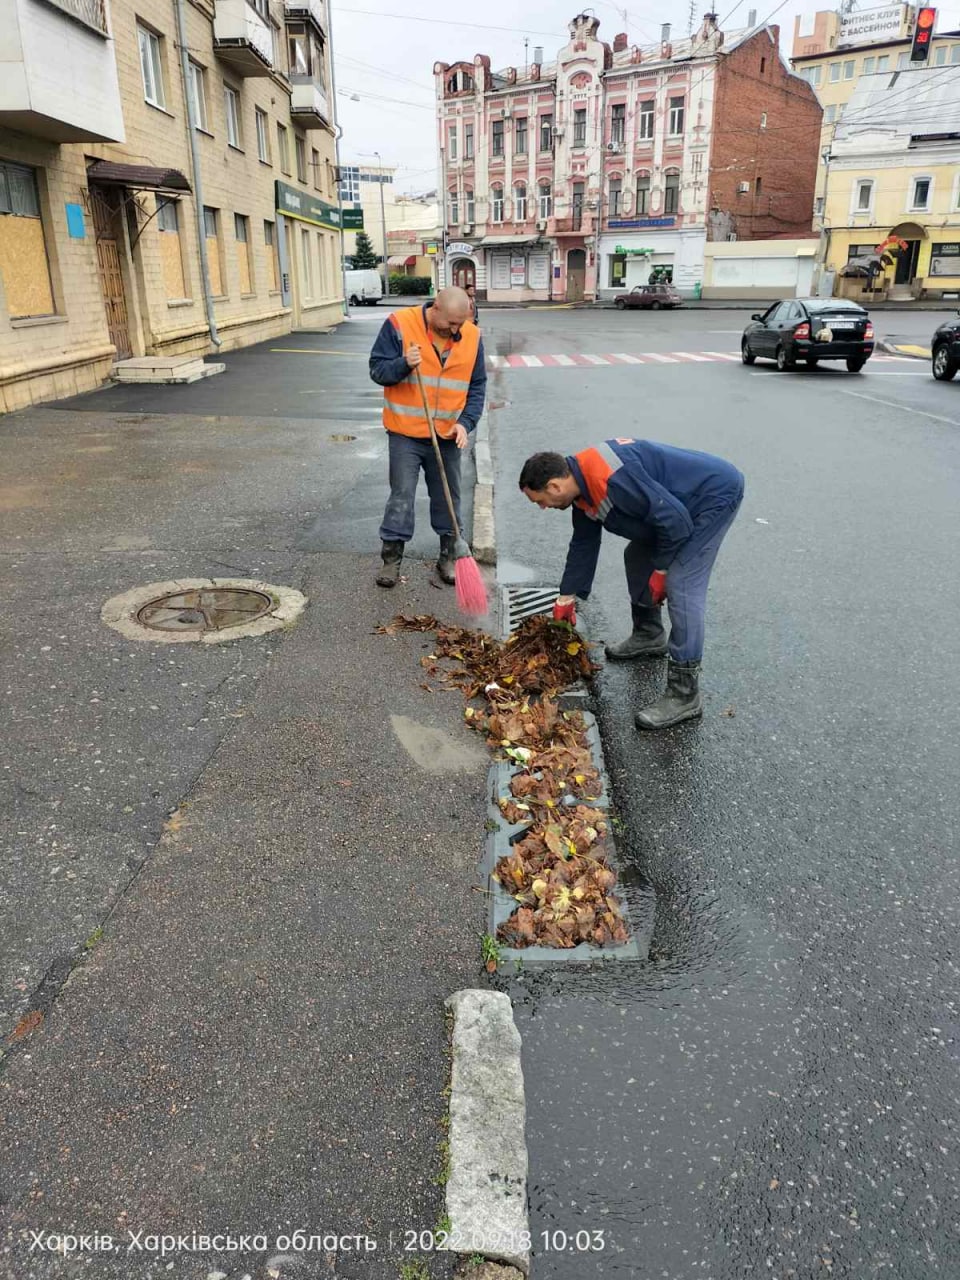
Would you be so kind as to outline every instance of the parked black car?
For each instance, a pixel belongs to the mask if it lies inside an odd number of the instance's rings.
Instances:
[[[759,356],[774,359],[780,370],[790,370],[801,360],[813,369],[822,360],[844,360],[849,372],[859,372],[874,351],[874,328],[867,311],[856,303],[843,299],[787,299],[775,304],[762,315],[755,315],[743,334],[741,349],[743,364],[752,365]]]
[[[931,345],[933,375],[937,380],[946,381],[952,380],[960,368],[960,312],[958,317],[941,325],[934,334]]]

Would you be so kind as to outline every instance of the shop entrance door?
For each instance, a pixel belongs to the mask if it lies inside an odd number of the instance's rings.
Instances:
[[[567,263],[566,298],[567,302],[579,302],[583,300],[585,287],[586,254],[584,249],[573,249],[568,252]]]
[[[123,241],[120,219],[123,201],[121,188],[91,185],[90,190],[99,278],[105,309],[110,340],[116,348],[116,361],[127,359],[132,353],[120,255]]]
[[[457,287],[464,289],[475,285],[476,272],[474,263],[468,259],[461,258],[454,261],[453,268],[453,284]]]

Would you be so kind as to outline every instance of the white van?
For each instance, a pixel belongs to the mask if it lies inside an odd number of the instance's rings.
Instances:
[[[354,306],[364,305],[369,306],[375,306],[383,296],[382,280],[379,272],[373,269],[359,269],[345,271],[345,281],[346,297],[349,305]]]

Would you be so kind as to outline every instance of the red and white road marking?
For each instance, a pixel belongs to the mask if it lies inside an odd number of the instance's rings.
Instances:
[[[511,369],[578,368],[674,365],[694,363],[741,363],[740,352],[722,352],[714,351],[684,352],[673,352],[538,354],[519,353],[504,355],[489,355],[487,359],[488,368],[492,370]],[[911,357],[882,355],[875,355],[869,364],[880,362],[915,362]]]

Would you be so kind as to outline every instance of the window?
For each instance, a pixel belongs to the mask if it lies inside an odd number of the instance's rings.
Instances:
[[[552,115],[543,115],[539,117],[539,150],[542,152],[552,150],[553,142],[553,116]]]
[[[623,145],[625,138],[626,108],[624,104],[617,104],[612,107],[611,114],[611,121],[610,140],[616,144]]]
[[[527,218],[527,189],[525,184],[521,183],[515,186],[514,193],[514,222],[524,222]]]
[[[473,89],[473,79],[469,72],[462,70],[458,70],[449,77],[446,83],[446,91],[451,94],[469,91]]]
[[[219,210],[204,205],[203,211],[204,233],[208,263],[209,278],[211,291],[214,296],[224,296],[223,277],[219,231]]]
[[[290,160],[288,138],[288,130],[284,125],[277,123],[277,132],[278,159],[281,170],[284,174],[290,175]]]
[[[474,158],[474,128],[473,124],[464,124],[464,159],[468,160]]]
[[[306,183],[307,179],[306,164],[306,154],[305,141],[302,136],[295,135],[294,139],[297,175],[298,180],[302,183]]]
[[[920,177],[912,179],[912,189],[911,210],[928,210],[932,184],[932,179],[925,177]]]
[[[181,245],[179,233],[179,211],[177,201],[161,196],[157,196],[157,225],[160,238],[160,249],[161,265],[167,300],[183,300],[186,296]]]
[[[625,288],[626,255],[622,254],[612,254],[609,258],[610,269],[609,278],[609,287],[614,288]]]
[[[960,44],[957,44],[951,47],[951,53],[950,60],[951,64],[960,64]]]
[[[865,213],[870,211],[872,205],[874,184],[873,180],[861,179],[856,182],[854,190],[854,213]]]
[[[572,141],[574,146],[585,146],[586,140],[587,110],[579,108],[574,110],[573,115],[573,137]]]
[[[460,223],[459,206],[459,196],[456,190],[449,191],[449,221],[451,225],[456,225]]]
[[[360,205],[360,171],[358,166],[340,166],[339,172],[340,190],[340,198],[344,203],[356,205]]]
[[[314,148],[311,151],[311,164],[313,185],[317,191],[322,190],[321,177],[321,159],[319,151]]]
[[[450,126],[449,132],[448,151],[449,158],[452,160],[458,159],[458,132],[456,124]]]
[[[188,63],[188,89],[190,97],[190,105],[193,115],[195,128],[205,131],[207,130],[207,121],[205,83],[205,69],[191,60]]]
[[[671,97],[669,100],[669,122],[668,131],[671,136],[681,135],[684,130],[684,97]]]
[[[911,69],[910,52],[906,51],[900,54],[898,58],[897,65],[898,70]]]
[[[476,209],[474,192],[472,188],[465,189],[465,221],[469,224],[474,224],[476,221]]]
[[[824,208],[824,197],[816,197],[814,204],[814,211],[817,216],[822,216]]]
[[[877,57],[876,72],[881,73],[886,72],[889,68],[889,55],[883,55]]]
[[[755,181],[755,194],[758,199],[762,194],[762,179],[759,175]]]
[[[946,46],[940,46],[934,50],[934,65],[941,66],[945,64],[947,60],[947,55],[948,51]]]
[[[271,291],[279,292],[281,287],[280,277],[279,258],[275,224],[271,221],[264,220],[264,240],[269,266],[269,276],[271,283]]]
[[[253,293],[249,235],[249,219],[246,215],[234,214],[236,252],[240,283],[241,296]]]
[[[829,65],[829,79],[830,83],[836,83],[840,81],[841,75],[841,62],[834,62]]]
[[[844,61],[843,68],[843,78],[845,81],[853,79],[855,74],[855,60]]]
[[[640,103],[638,117],[638,139],[643,140],[652,140],[654,136],[654,100],[647,100]]]
[[[580,230],[582,225],[582,219],[585,195],[585,184],[581,181],[573,183],[572,196],[572,230]]]
[[[765,72],[766,62],[766,57],[761,57],[760,62],[760,73],[762,76]]]
[[[538,201],[539,217],[541,220],[549,218],[552,214],[552,194],[550,182],[540,182],[538,190]]]
[[[863,75],[868,75],[873,74],[876,66],[876,58],[872,56],[864,58],[863,71]]]
[[[310,240],[310,232],[305,228],[301,228],[301,276],[303,288],[303,296],[305,301],[314,299],[314,276]]]
[[[834,105],[827,106],[824,111],[824,121],[826,124],[830,124],[834,123],[836,116],[836,108]]]
[[[241,145],[240,110],[240,96],[238,91],[224,84],[224,102],[228,144],[232,147],[239,149]]]
[[[504,211],[503,190],[502,186],[494,186],[491,191],[491,220],[495,223],[503,223]]]
[[[528,121],[527,117],[519,117],[515,120],[514,131],[514,148],[516,154],[527,154],[528,150]]]
[[[760,119],[760,129],[764,131],[767,127],[767,123],[768,117],[766,112],[762,112]]]
[[[165,108],[165,99],[162,69],[160,36],[138,24],[137,28],[142,76],[145,100],[152,105],[161,108]]]
[[[608,189],[608,208],[609,216],[616,217],[621,216],[623,211],[622,200],[622,183],[621,179],[615,179],[611,178],[609,182]]]
[[[649,197],[651,181],[649,175],[638,175],[636,183],[636,194],[635,213],[638,215],[646,215],[649,210]]]
[[[810,69],[809,82],[814,87],[820,86],[821,81],[822,67],[818,65]]]
[[[676,214],[679,209],[679,199],[680,177],[679,172],[673,171],[665,174],[664,195],[664,213],[669,214]]]
[[[317,257],[317,265],[318,297],[323,298],[328,296],[325,245],[325,234],[318,231],[316,235]]]
[[[0,229],[0,270],[5,288],[8,313],[13,320],[55,314],[35,169],[24,166],[0,163],[0,216]]]
[[[502,120],[492,121],[492,156],[504,156],[504,123]]]
[[[268,119],[267,114],[259,108],[255,108],[255,117],[258,157],[263,163],[270,163]]]

